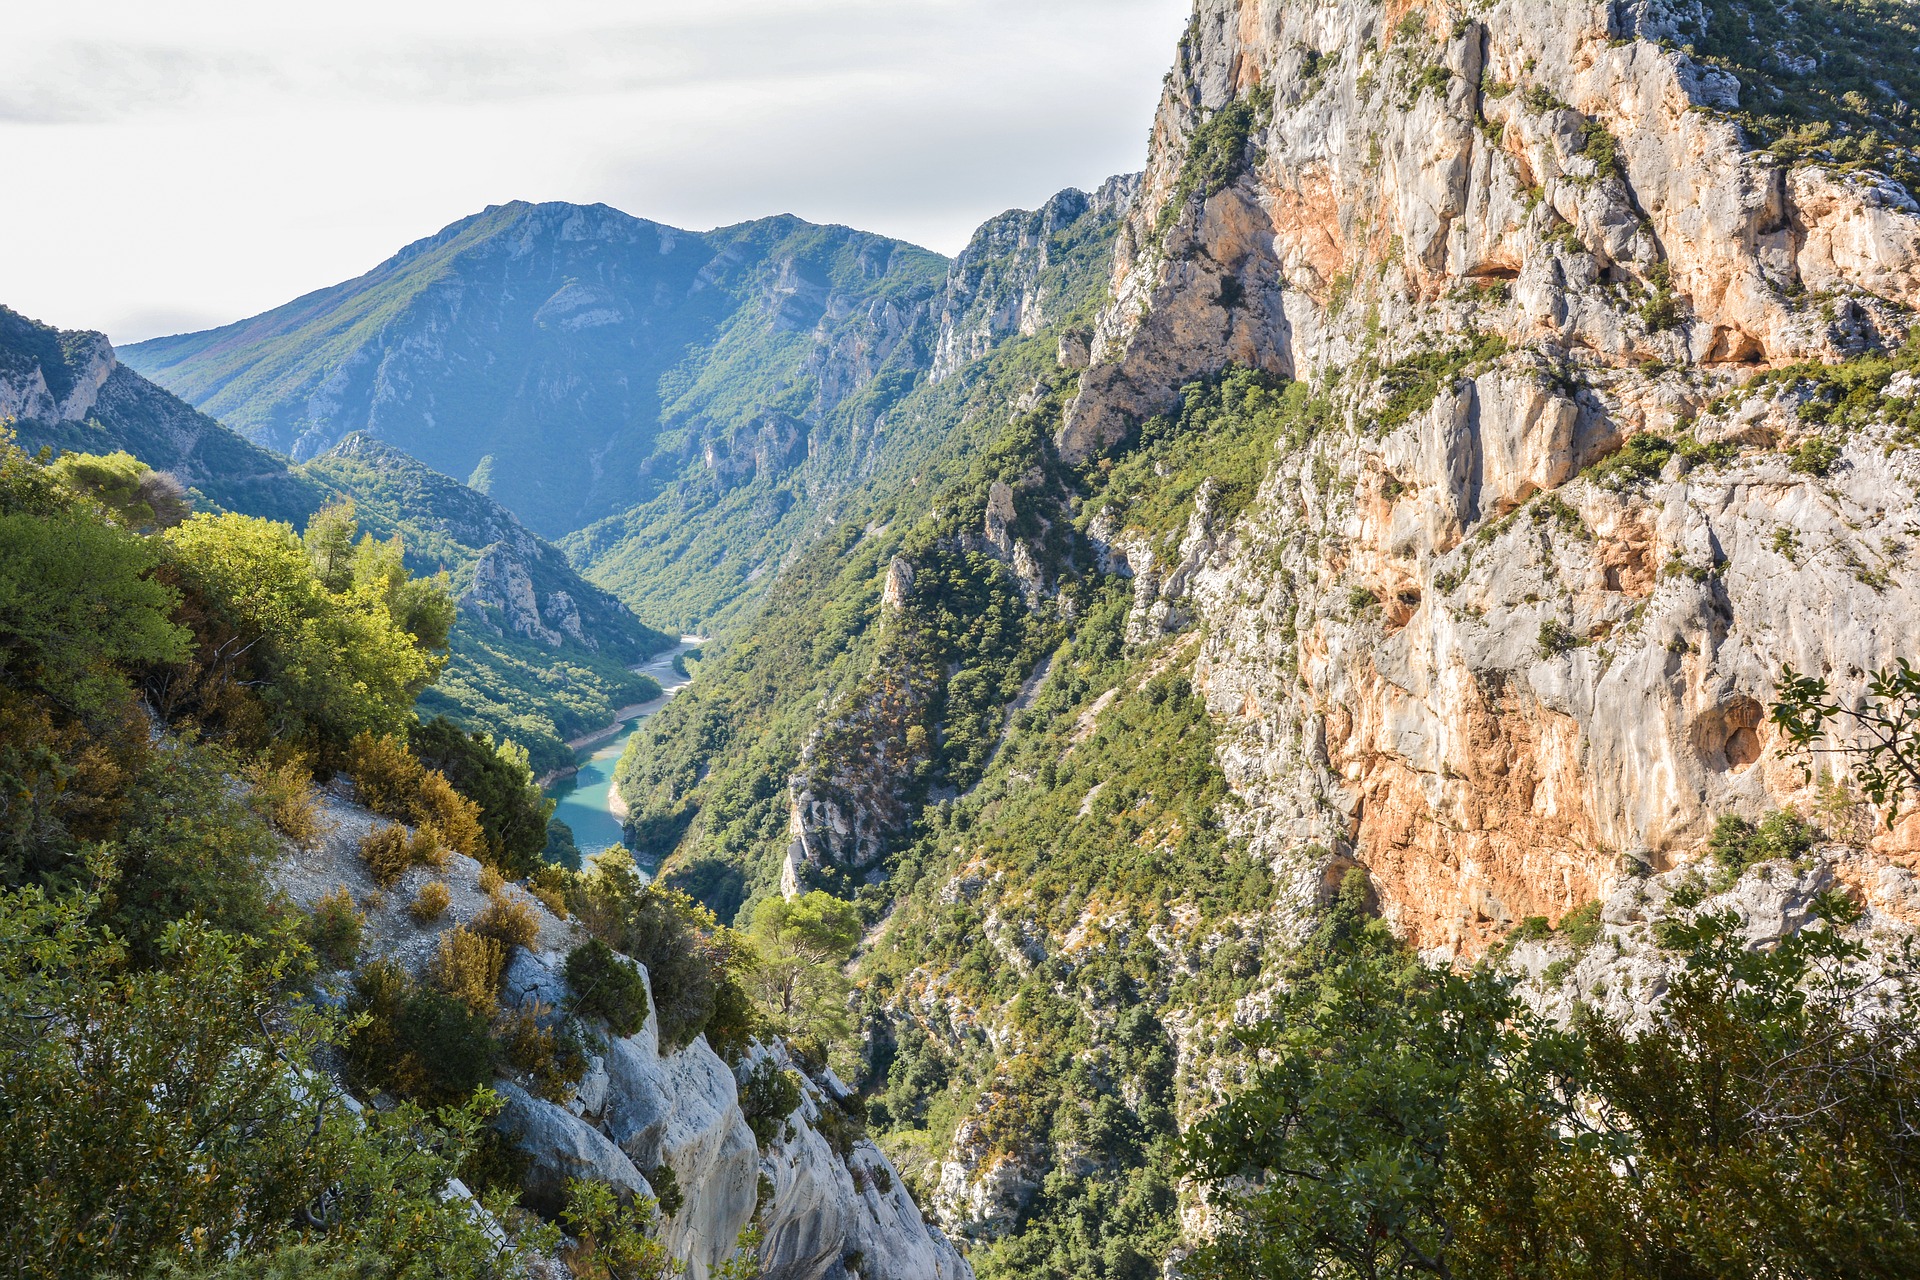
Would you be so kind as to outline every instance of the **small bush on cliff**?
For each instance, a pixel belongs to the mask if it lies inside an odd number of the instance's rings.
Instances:
[[[399,738],[361,734],[352,741],[347,756],[347,769],[364,804],[378,814],[416,824],[423,831],[430,831],[437,841],[484,862],[492,852],[481,823],[479,806],[455,790],[444,774],[424,768]]]
[[[426,971],[426,981],[434,989],[457,1000],[482,1019],[491,1018],[498,1009],[498,995],[505,962],[505,950],[498,940],[462,926],[457,926],[440,936],[435,954]]]
[[[311,774],[303,761],[297,758],[277,764],[263,758],[239,770],[250,788],[253,804],[275,829],[301,849],[313,850],[332,827],[322,815],[319,794],[314,786]]]
[[[430,881],[421,886],[409,907],[409,913],[417,923],[426,924],[438,919],[449,908],[451,897],[449,888],[443,881]]]
[[[429,831],[423,830],[410,835],[403,827],[393,824],[374,828],[363,838],[359,847],[359,855],[380,888],[391,888],[414,865],[442,866],[445,862],[445,854]]]
[[[645,981],[635,967],[619,956],[601,939],[591,938],[570,952],[565,963],[565,978],[573,993],[575,1009],[581,1013],[604,1019],[617,1036],[631,1036],[641,1029],[650,1011]]]
[[[1736,874],[1757,863],[1777,859],[1794,859],[1811,849],[1818,835],[1814,828],[1794,814],[1775,810],[1757,824],[1736,815],[1724,815],[1718,819],[1709,842],[1709,850],[1729,872]]]
[[[581,1280],[665,1280],[680,1273],[679,1267],[662,1242],[653,1237],[657,1208],[656,1203],[642,1199],[623,1204],[615,1195],[613,1189],[604,1183],[570,1180],[567,1189],[568,1204],[561,1217],[576,1242],[563,1253],[570,1273]]]
[[[506,950],[531,948],[539,937],[539,922],[533,910],[523,900],[497,895],[492,897],[472,923],[473,930],[480,935],[493,939]]]
[[[761,1058],[740,1076],[739,1100],[742,1111],[760,1146],[764,1149],[781,1135],[790,1117],[802,1104],[802,1087],[795,1073],[782,1068],[772,1058]]]
[[[596,856],[569,890],[569,905],[589,932],[647,968],[664,1053],[686,1045],[715,1019],[716,1011],[736,1008],[737,984],[731,972],[733,949],[710,912],[681,892],[644,881],[623,849]]]
[[[428,986],[418,986],[392,961],[377,961],[360,970],[347,1008],[351,1015],[366,1015],[367,1022],[355,1032],[345,1048],[351,1077],[359,1087],[384,1089],[431,1106],[462,1103],[491,1076],[492,1047],[486,1019],[459,999]]]

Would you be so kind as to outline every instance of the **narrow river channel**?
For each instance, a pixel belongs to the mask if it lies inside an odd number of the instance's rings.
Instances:
[[[659,710],[688,681],[672,668],[675,658],[702,643],[700,637],[683,637],[678,645],[636,669],[660,682],[664,694],[651,702],[622,709],[620,723],[615,735],[584,746],[578,753],[577,773],[547,788],[547,795],[556,801],[555,816],[570,827],[583,857],[623,843],[623,829],[612,790],[614,772],[630,737],[641,722]]]

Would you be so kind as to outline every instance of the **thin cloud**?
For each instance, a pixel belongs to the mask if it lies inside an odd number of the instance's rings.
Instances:
[[[333,0],[323,8],[209,0],[70,0],[60,5],[0,6],[0,147],[17,182],[61,197],[0,202],[0,301],[69,328],[106,328],[118,343],[241,317],[365,271],[400,247],[488,204],[518,199],[608,203],[642,218],[698,229],[779,213],[855,226],[953,253],[985,217],[1142,165],[1153,107],[1192,0],[543,0]]]

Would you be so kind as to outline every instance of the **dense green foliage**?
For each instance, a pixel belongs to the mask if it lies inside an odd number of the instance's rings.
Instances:
[[[498,749],[481,734],[466,732],[444,719],[438,718],[414,726],[409,743],[413,755],[424,768],[441,773],[457,792],[476,803],[487,848],[487,861],[514,876],[525,876],[541,864],[554,805],[536,787],[525,752],[511,743]]]
[[[895,876],[901,900],[864,966],[865,995],[883,1039],[872,1069],[872,1118],[884,1142],[898,1151],[938,1153],[963,1117],[986,1129],[993,1150],[1017,1154],[1048,1171],[1016,1235],[972,1254],[983,1276],[1130,1277],[1152,1275],[1174,1240],[1170,1144],[1174,1137],[1172,1049],[1154,1011],[1172,1004],[1203,1012],[1244,993],[1259,968],[1255,949],[1223,945],[1215,972],[1181,975],[1144,931],[1169,927],[1178,911],[1181,932],[1228,926],[1236,913],[1261,911],[1273,891],[1265,866],[1232,849],[1219,810],[1227,791],[1213,756],[1213,728],[1185,681],[1127,653],[1123,633],[1129,594],[1117,584],[1084,601],[1074,640],[1057,655],[1032,707],[1016,715],[1010,735],[978,789],[929,815],[925,835],[902,857]],[[904,1016],[908,995],[931,976],[978,1008],[1005,1008],[1017,1035],[998,1051],[984,1042],[961,1042]],[[1082,958],[1011,962],[988,919],[1020,920],[1050,939],[1089,925],[1100,944]],[[954,896],[942,887],[970,881],[992,886]]]
[[[663,1052],[670,1052],[705,1032],[712,1047],[736,1057],[753,1027],[751,1007],[732,972],[735,948],[711,914],[683,894],[645,881],[624,851],[614,850],[592,858],[586,871],[569,883],[568,905],[586,929],[618,951],[646,966]]]
[[[138,966],[88,920],[89,899],[48,900],[34,890],[0,892],[0,1188],[19,1209],[0,1228],[0,1259],[17,1276],[134,1275],[171,1260],[186,1274],[241,1274],[245,1265],[271,1275],[274,1258],[286,1259],[287,1274],[349,1274],[355,1277],[484,1277],[513,1271],[513,1249],[495,1241],[466,1203],[442,1200],[441,1191],[485,1115],[483,1106],[442,1114],[436,1127],[410,1106],[385,1114],[348,1112],[310,1064],[316,1048],[338,1041],[340,1024],[310,1015],[284,1018],[284,984],[295,975],[293,953],[184,922],[169,926],[160,945],[163,967]]]
[[[336,765],[354,735],[403,733],[413,717],[412,702],[440,671],[442,660],[425,649],[409,626],[425,628],[443,644],[451,611],[444,598],[421,597],[411,589],[394,548],[367,540],[351,547],[350,561],[327,580],[291,527],[237,515],[198,515],[164,535],[170,566],[178,580],[199,642],[189,663],[156,686],[158,706],[170,718],[187,715],[255,748],[276,744],[307,752],[324,764]]]
[[[1915,954],[1903,953],[1881,973],[1860,967],[1865,947],[1839,932],[1858,912],[1841,898],[1820,903],[1823,922],[1761,952],[1748,949],[1735,916],[1689,913],[1661,932],[1681,963],[1654,1027],[1636,1034],[1590,1010],[1565,1031],[1529,1015],[1504,980],[1485,968],[1466,974],[1426,968],[1362,911],[1365,884],[1357,875],[1297,968],[1273,1018],[1248,1037],[1263,1062],[1250,1085],[1196,1126],[1184,1144],[1188,1170],[1210,1186],[1228,1228],[1186,1266],[1197,1277],[1449,1276],[1634,1277],[1891,1276],[1905,1274],[1920,1238],[1908,1202],[1920,1151],[1905,1120],[1920,1087]]]
[[[565,963],[565,976],[578,1011],[605,1020],[616,1035],[629,1037],[640,1030],[650,1012],[645,981],[636,969],[618,956],[600,938],[591,938],[570,952]]]
[[[420,984],[384,961],[361,971],[345,1017],[306,999],[316,964],[352,966],[361,940],[361,912],[343,891],[298,914],[269,887],[269,866],[321,833],[310,768],[329,763],[355,766],[373,798],[421,822],[409,849],[445,834],[480,852],[545,843],[545,812],[524,764],[444,724],[418,727],[410,708],[453,618],[442,586],[406,573],[399,545],[361,538],[348,512],[322,511],[301,539],[288,526],[234,515],[200,516],[162,533],[127,501],[131,466],[42,465],[0,439],[0,726],[0,1183],[22,1211],[0,1233],[11,1275],[316,1275],[470,1277],[519,1274],[522,1249],[541,1242],[496,1202],[491,1220],[445,1190],[456,1168],[469,1183],[515,1182],[511,1159],[481,1133],[493,1071],[516,1070],[544,1095],[565,1094],[586,1064],[579,1044],[494,1001],[509,946],[531,941],[524,907],[496,901],[471,931],[452,929]],[[382,1113],[349,1110],[320,1066],[344,1063],[356,1081],[406,1100]],[[467,796],[407,751],[407,731],[477,795]],[[412,1102],[455,1107],[430,1121]]]

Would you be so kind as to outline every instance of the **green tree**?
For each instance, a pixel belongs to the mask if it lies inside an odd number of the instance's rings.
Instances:
[[[1657,935],[1679,964],[1653,1026],[1638,1032],[1588,1009],[1565,1031],[1527,1015],[1499,976],[1484,968],[1463,974],[1426,967],[1343,903],[1271,1021],[1249,1038],[1263,1057],[1248,1087],[1193,1127],[1187,1140],[1188,1171],[1209,1187],[1226,1226],[1185,1268],[1194,1277],[1498,1276],[1756,1280],[1778,1276],[1908,1276],[1920,1245],[1911,1196],[1920,1140],[1910,1118],[1920,1104],[1920,959],[1912,946],[1870,962],[1865,946],[1842,932],[1858,912],[1838,897],[1817,903],[1818,922],[1766,950],[1751,950],[1734,916],[1693,914],[1679,894],[1678,912]]]
[[[300,540],[324,589],[335,594],[345,593],[353,585],[355,578],[355,542],[358,535],[358,525],[353,504],[349,501],[331,503],[311,515]]]
[[[70,452],[60,455],[49,470],[61,483],[99,503],[117,522],[133,530],[165,529],[181,523],[192,509],[182,484],[169,473],[157,472],[125,451],[104,455]]]
[[[441,772],[458,792],[479,805],[482,825],[494,863],[515,876],[526,876],[540,865],[548,838],[548,824],[555,806],[536,786],[525,750],[511,742],[496,747],[482,734],[466,731],[443,718],[438,717],[417,725],[410,734],[410,749],[424,767]]]
[[[737,1049],[745,1031],[739,986],[731,970],[740,961],[726,931],[721,930],[711,913],[683,893],[646,880],[625,850],[609,850],[590,859],[586,870],[569,885],[568,904],[589,932],[646,967],[664,1052],[682,1046],[717,1022],[724,1023],[730,1048]]]
[[[846,1044],[853,1030],[847,999],[851,987],[843,968],[861,934],[860,918],[853,905],[817,890],[790,900],[779,897],[764,899],[756,908],[749,934],[755,957],[748,985],[774,1028],[787,1034],[803,1056],[821,1057],[834,1046]]]
[[[340,574],[322,575],[288,525],[231,515],[198,515],[164,535],[173,569],[189,596],[187,612],[201,643],[190,668],[160,688],[162,703],[201,714],[261,746],[278,741],[310,748],[325,765],[335,765],[350,740],[363,731],[378,737],[404,733],[412,721],[412,703],[443,665],[395,616],[385,578],[348,582],[337,592],[328,583],[342,583]]]
[[[151,577],[159,557],[146,541],[77,513],[47,515],[13,512],[0,514],[0,680],[48,699],[65,714],[88,722],[121,712],[131,693],[127,669],[138,664],[178,661],[187,653],[188,634],[168,620],[178,595]]]

